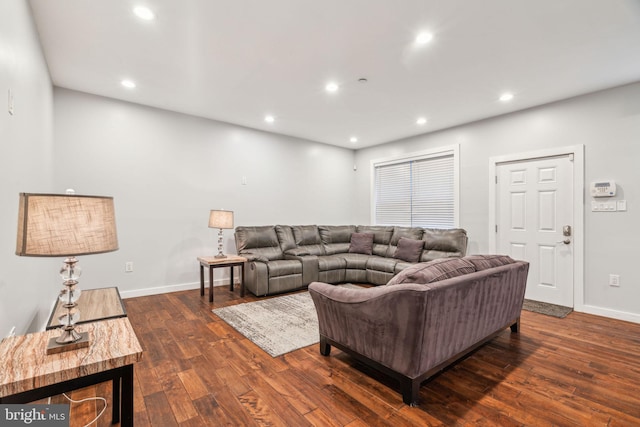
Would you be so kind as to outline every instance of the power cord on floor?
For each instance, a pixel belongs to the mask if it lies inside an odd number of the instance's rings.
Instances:
[[[88,401],[95,401],[99,400],[103,401],[104,405],[104,406],[98,415],[90,422],[83,427],[87,427],[89,426],[98,420],[103,414],[107,408],[107,402],[105,398],[96,396],[97,397],[92,397],[79,400],[76,400],[72,399],[64,393],[62,393],[64,397],[70,401],[72,403],[82,403]]]

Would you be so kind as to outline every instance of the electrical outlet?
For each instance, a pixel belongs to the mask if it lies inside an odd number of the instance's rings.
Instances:
[[[620,276],[617,274],[610,274],[609,277],[609,286],[615,287],[619,287],[620,285]]]
[[[7,334],[7,338],[9,338],[15,336],[16,326],[13,326],[10,331],[8,335]]]
[[[130,261],[125,263],[125,272],[133,272],[133,262]]]

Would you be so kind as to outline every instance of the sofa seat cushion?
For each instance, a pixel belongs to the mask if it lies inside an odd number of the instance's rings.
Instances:
[[[415,263],[409,263],[404,261],[398,260],[396,261],[398,261],[395,265],[394,273],[397,274],[406,269],[415,265]]]
[[[475,272],[475,268],[473,264],[460,258],[451,258],[449,259],[440,259],[425,263],[416,264],[410,267],[405,269],[389,281],[388,285],[407,283],[425,284],[430,283]]]
[[[463,259],[473,264],[477,271],[481,271],[486,269],[500,266],[510,264],[516,262],[514,259],[506,255],[472,255],[464,258]]]
[[[346,263],[346,269],[353,269],[366,270],[366,266],[369,259],[376,258],[375,256],[356,253],[346,253],[344,254],[335,255],[336,257],[340,257],[344,259]]]
[[[382,272],[395,273],[396,265],[398,262],[398,260],[393,258],[369,257],[366,266],[367,270],[371,270],[378,271]]]
[[[297,274],[302,274],[302,263],[297,260],[276,260],[267,262],[268,271],[270,277],[276,277]]]
[[[321,271],[344,269],[346,268],[346,263],[345,259],[341,256],[332,255],[330,256],[318,256],[318,270]]]

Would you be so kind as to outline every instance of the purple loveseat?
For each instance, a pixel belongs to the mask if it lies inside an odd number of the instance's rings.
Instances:
[[[475,255],[456,259],[442,259],[414,265],[404,270],[385,285],[360,289],[344,288],[320,282],[309,284],[309,290],[318,313],[321,354],[328,356],[332,345],[399,381],[404,402],[414,406],[417,402],[421,383],[428,378],[500,333],[509,326],[512,332],[518,332],[529,264],[523,261],[515,261],[507,256],[489,255]]]

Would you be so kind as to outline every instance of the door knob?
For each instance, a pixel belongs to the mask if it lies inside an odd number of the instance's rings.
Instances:
[[[566,240],[556,242],[556,244],[558,244],[562,243],[566,245],[567,245],[571,243],[571,240],[567,238],[568,239],[564,239]]]

